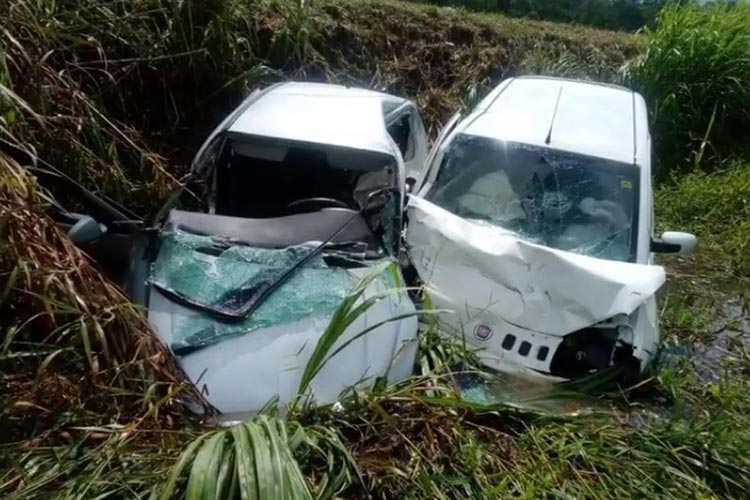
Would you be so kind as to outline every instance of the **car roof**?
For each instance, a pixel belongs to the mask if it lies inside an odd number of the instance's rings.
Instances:
[[[646,123],[640,123],[645,113],[640,113],[640,107],[646,108],[641,96],[624,87],[557,78],[539,77],[523,77],[506,80],[485,98],[468,118],[460,131],[464,133],[508,141],[518,142],[609,159],[630,164],[637,163],[639,145],[645,144],[644,139],[649,134]]]
[[[374,91],[331,84],[296,82],[288,82],[273,86],[260,93],[237,117],[227,130],[235,136],[246,135],[317,144],[330,145],[393,155],[394,149],[384,121],[384,115],[409,102],[405,99]]]

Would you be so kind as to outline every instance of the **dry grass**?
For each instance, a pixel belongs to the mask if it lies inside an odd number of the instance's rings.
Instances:
[[[319,29],[311,41],[312,47],[318,55],[303,69],[307,77],[379,88],[415,98],[425,112],[427,121],[433,132],[458,109],[472,87],[477,86],[480,93],[491,88],[504,78],[524,72],[530,72],[615,80],[620,66],[637,54],[641,46],[639,39],[634,36],[578,27],[563,27],[552,23],[521,21],[500,16],[475,14],[429,6],[377,1],[327,0],[319,4],[311,13]]]
[[[0,250],[0,282],[4,284],[0,301],[0,327],[4,333],[2,350],[0,354],[2,402],[2,441],[17,440],[35,435],[37,441],[48,432],[59,432],[54,423],[61,414],[73,410],[81,413],[71,422],[79,425],[106,422],[113,417],[136,426],[150,426],[179,416],[183,410],[177,395],[200,400],[192,388],[183,384],[185,379],[168,350],[154,335],[144,317],[99,271],[40,209],[47,199],[27,170],[0,151]]]

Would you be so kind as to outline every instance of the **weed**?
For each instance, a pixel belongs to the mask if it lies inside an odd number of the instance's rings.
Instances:
[[[750,170],[745,160],[735,160],[722,167],[717,167],[717,172],[710,174],[698,171],[675,177],[656,192],[657,220],[661,228],[688,228],[700,237],[700,250],[697,258],[709,260],[700,267],[718,268],[727,273],[742,276],[750,275],[750,194]]]
[[[710,341],[712,337],[711,319],[714,315],[714,302],[711,296],[700,290],[696,290],[684,281],[669,283],[660,319],[661,328],[675,338],[663,340],[674,340],[682,344],[691,345],[697,341]]]
[[[48,198],[37,186],[28,171],[0,151],[0,218],[5,221],[0,250],[0,276],[5,287],[4,300],[0,305],[0,326],[5,334],[0,362],[3,397],[0,411],[3,421],[2,440],[15,439],[38,433],[37,422],[55,433],[54,420],[68,407],[81,410],[82,423],[100,423],[108,414],[96,415],[109,406],[109,412],[148,426],[160,421],[160,412],[175,417],[182,412],[177,395],[200,399],[193,389],[183,385],[184,378],[171,355],[152,333],[145,319],[127,300],[87,259],[57,227],[53,221],[38,211]]]
[[[185,493],[188,498],[215,499],[228,499],[240,497],[244,499],[293,499],[331,498],[349,481],[356,470],[350,457],[340,442],[335,432],[315,426],[302,427],[299,423],[282,421],[274,417],[260,415],[227,430],[220,430],[201,435],[189,444],[175,465],[168,480],[160,491],[159,498],[166,499],[173,498],[184,468],[191,467]],[[310,489],[294,455],[305,458],[308,463],[316,462],[327,465],[327,471],[316,470],[317,484]]]
[[[661,173],[664,177],[674,170],[683,171],[691,166],[711,167],[711,160],[744,149],[750,122],[750,60],[746,49],[750,41],[750,5],[739,2],[728,5],[718,1],[709,7],[702,6],[697,2],[674,2],[660,12],[656,29],[646,31],[647,49],[640,59],[629,67],[626,73],[631,84],[646,96],[651,114],[652,130]]]

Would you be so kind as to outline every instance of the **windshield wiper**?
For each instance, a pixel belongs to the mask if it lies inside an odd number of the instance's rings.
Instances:
[[[219,319],[227,321],[240,321],[244,319],[259,306],[258,299],[264,295],[270,286],[269,282],[263,282],[252,288],[244,288],[231,292],[234,296],[225,301],[220,300],[218,305],[208,305],[198,301],[178,291],[168,288],[157,282],[152,282],[152,285],[163,295],[169,299],[186,307],[204,312]]]
[[[225,294],[220,301],[220,305],[207,305],[199,302],[181,293],[166,287],[157,282],[151,282],[156,289],[168,298],[185,306],[204,312],[221,320],[233,322],[242,321],[255,312],[266,299],[277,289],[287,281],[298,271],[329,246],[332,240],[338,235],[365,210],[374,196],[390,190],[390,188],[377,190],[369,195],[364,205],[348,219],[325,240],[312,249],[311,252],[297,262],[274,281],[264,281],[252,287],[242,288]]]

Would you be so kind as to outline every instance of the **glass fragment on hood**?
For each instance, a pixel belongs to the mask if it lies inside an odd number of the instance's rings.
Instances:
[[[279,249],[263,249],[223,243],[214,238],[177,231],[162,233],[159,253],[152,270],[151,283],[208,308],[225,306],[243,300],[249,291],[265,282],[273,283],[314,249],[314,245],[302,245]],[[229,338],[272,326],[299,321],[308,317],[325,318],[330,317],[355,284],[346,269],[328,267],[321,256],[317,256],[296,272],[261,304],[256,311],[240,321],[222,321],[205,312],[199,311],[180,320],[170,345],[174,352],[182,355]]]

